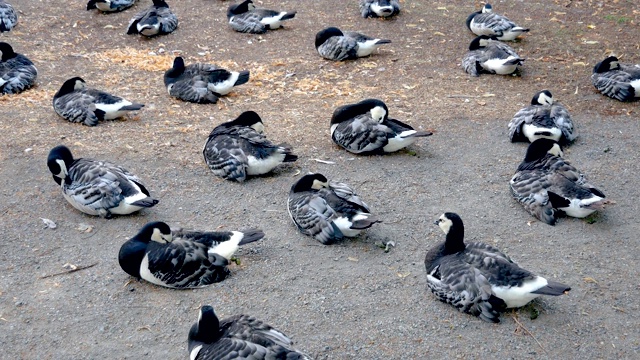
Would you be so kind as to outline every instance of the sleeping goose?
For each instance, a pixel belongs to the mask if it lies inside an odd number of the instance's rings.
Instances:
[[[588,183],[585,176],[569,163],[562,158],[563,154],[559,144],[552,140],[543,138],[535,141],[529,145],[525,157],[510,181],[512,195],[529,213],[545,223],[552,225],[556,223],[558,215],[565,214],[572,217],[583,218],[598,210],[603,210],[606,204],[614,203],[605,199],[605,195],[599,190]]]
[[[620,101],[633,101],[640,98],[640,64],[626,64],[620,63],[618,58],[614,56],[610,56],[595,65],[591,79],[593,84],[600,93]]]
[[[130,111],[140,110],[145,105],[137,103],[133,103],[127,100],[100,90],[87,87],[86,83],[81,77],[74,77],[64,82],[60,89],[53,97],[53,103],[54,109],[58,115],[71,122],[76,123],[82,123],[89,126],[96,126],[100,120],[112,120],[123,116]]]
[[[162,34],[168,34],[174,31],[178,25],[178,19],[164,0],[153,0],[153,4],[148,8],[138,13],[130,20],[128,28],[127,34],[140,34],[149,37]]]
[[[216,103],[220,97],[229,93],[235,87],[249,82],[250,71],[235,72],[226,70],[210,64],[200,63],[191,64],[186,66],[182,57],[175,57],[172,68],[166,71],[164,75],[164,83],[170,95],[184,101],[199,103]]]
[[[17,14],[15,10],[12,5],[8,3],[4,0],[0,0],[0,33],[10,31],[17,23],[18,19]]]
[[[37,76],[37,70],[33,63],[25,56],[19,53],[15,53],[11,45],[5,42],[0,42],[0,94],[14,94],[19,93],[33,86]]]
[[[532,142],[540,138],[548,138],[563,144],[571,143],[575,140],[574,127],[568,110],[561,104],[555,101],[551,92],[546,89],[535,94],[531,101],[531,105],[519,110],[508,124],[509,130],[509,135],[512,142],[521,141],[527,141]]]
[[[559,296],[572,289],[566,285],[546,279],[520,267],[505,254],[493,246],[479,242],[464,244],[464,226],[460,217],[454,213],[446,212],[436,222],[446,235],[446,240],[432,248],[426,253],[425,262],[428,289],[441,301],[452,305],[460,311],[479,317],[488,322],[499,322],[499,314],[508,308],[522,307],[541,295]]]
[[[399,0],[359,0],[359,6],[362,17],[366,18],[371,17],[376,17],[385,18],[390,17],[399,13],[400,11]]]
[[[265,234],[260,230],[253,229],[242,231],[208,232],[198,231],[172,230],[165,222],[149,222],[137,234],[122,245],[119,252],[119,264],[124,271],[133,277],[140,278],[157,285],[176,289],[201,288],[217,282],[223,281],[230,273],[227,267],[238,247],[262,239]]]
[[[308,356],[295,349],[290,338],[266,323],[248,315],[236,315],[219,320],[210,304],[201,307],[199,314],[198,321],[192,325],[188,337],[188,349],[190,356],[190,360],[235,359],[242,360],[268,360],[272,359],[293,360],[312,360]]]
[[[122,11],[132,6],[135,2],[135,0],[89,0],[86,9],[88,10],[97,9],[103,12],[117,12]]]
[[[387,153],[394,152],[412,144],[420,137],[431,136],[432,132],[417,131],[407,124],[388,117],[388,107],[379,99],[367,99],[355,104],[350,104],[339,107],[334,111],[331,121],[331,132],[332,140],[338,145],[350,152],[358,154]]]
[[[463,70],[473,76],[478,76],[482,73],[505,75],[512,74],[517,70],[518,66],[523,64],[524,60],[509,46],[500,42],[494,37],[490,37],[485,35],[477,36],[470,44],[469,50],[464,57],[462,62]]]
[[[229,24],[236,32],[260,34],[264,33],[268,30],[278,29],[282,26],[282,22],[294,18],[297,12],[277,11],[259,8],[256,8],[252,0],[246,0],[241,3],[229,6],[227,12],[227,16]]]
[[[293,162],[297,160],[297,156],[293,154],[287,145],[276,145],[269,141],[263,133],[264,125],[259,115],[253,111],[245,111],[234,120],[224,123],[214,128],[210,134],[203,150],[204,160],[215,175],[228,180],[234,180],[240,182],[244,181],[248,175],[259,175],[268,173],[283,162]]]
[[[486,3],[480,11],[470,14],[466,21],[467,28],[477,35],[484,35],[495,36],[498,40],[505,41],[512,41],[522,34],[529,31],[529,29],[518,26],[507,18],[501,15],[494,13],[491,5]]]
[[[322,30],[316,34],[315,44],[317,52],[325,59],[337,61],[350,60],[368,56],[370,55],[383,44],[391,43],[391,40],[373,38],[360,33],[351,31],[343,32],[339,29],[335,27],[330,27]]]
[[[368,206],[359,197],[349,185],[334,181],[329,181],[324,175],[317,173],[303,175],[292,187],[288,199],[288,212],[293,222],[303,234],[311,236],[325,245],[332,244],[335,240],[340,240],[344,237],[354,237],[374,224],[381,221],[371,214]]]
[[[48,155],[47,165],[57,184],[61,186],[64,197],[72,206],[84,213],[109,218],[114,214],[121,215],[130,214],[144,208],[152,207],[157,204],[158,200],[152,198],[146,187],[139,178],[121,167],[108,162],[84,158],[74,159],[70,150],[65,145],[60,145],[53,148]]]

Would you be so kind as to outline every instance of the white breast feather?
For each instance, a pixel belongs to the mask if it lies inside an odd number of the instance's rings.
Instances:
[[[149,263],[148,254],[145,254],[140,266],[140,274],[141,278],[151,283],[162,286],[169,287],[167,284],[162,281],[158,279],[150,272],[149,267],[148,269]]]

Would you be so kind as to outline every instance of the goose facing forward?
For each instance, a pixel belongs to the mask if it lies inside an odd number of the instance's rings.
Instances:
[[[350,104],[339,107],[334,111],[331,121],[331,132],[332,140],[338,145],[350,152],[358,154],[388,153],[397,151],[412,144],[420,137],[431,136],[431,132],[413,130],[411,126],[400,121],[388,118],[388,109],[385,103],[377,99],[367,99],[355,104]]]
[[[199,103],[216,103],[220,97],[229,93],[235,87],[249,82],[250,71],[232,72],[213,65],[202,63],[189,64],[185,66],[183,57],[175,57],[172,68],[167,70],[164,75],[164,83],[170,95],[184,101]]]
[[[295,18],[296,12],[277,11],[266,9],[256,8],[252,0],[246,0],[241,3],[229,6],[227,12],[227,16],[229,24],[236,32],[260,34],[264,33],[268,30],[273,30],[282,27],[282,22]]]
[[[253,317],[246,315],[235,315],[225,319],[219,320],[211,306],[206,305],[201,307],[197,322],[191,326],[188,337],[188,349],[191,360],[230,359],[249,360],[266,360],[270,359],[295,360],[312,360],[308,356],[293,348],[293,343],[289,337],[265,323]]]
[[[359,5],[360,11],[363,18],[374,17],[387,18],[399,14],[400,10],[400,6],[398,0],[360,0]]]
[[[306,174],[293,184],[288,197],[288,212],[293,222],[302,233],[313,237],[317,240],[326,245],[330,244],[345,237],[354,237],[358,235],[364,230],[381,221],[371,214],[368,205],[361,200],[351,187],[346,184],[334,181],[330,181],[320,173]]]
[[[61,186],[64,197],[72,206],[84,213],[109,218],[114,214],[125,215],[156,205],[159,201],[152,198],[146,187],[137,176],[133,175],[125,169],[105,161],[101,161],[85,158],[74,159],[70,150],[64,145],[53,147],[48,156],[47,165],[57,184]]]
[[[164,0],[153,0],[153,4],[148,8],[138,13],[130,20],[128,28],[127,34],[140,34],[149,37],[164,34],[168,34],[174,31],[178,25],[178,18],[172,11]]]
[[[391,40],[374,38],[360,33],[351,31],[343,32],[339,29],[335,27],[330,27],[322,30],[316,34],[315,44],[317,52],[325,59],[337,61],[350,60],[368,56],[372,54],[377,49],[382,45],[391,43]]]
[[[567,293],[571,288],[563,284],[545,279],[520,267],[505,254],[493,246],[479,242],[464,244],[464,226],[460,217],[454,213],[446,212],[436,222],[446,235],[446,240],[432,248],[426,253],[425,262],[428,289],[441,301],[452,305],[460,311],[479,317],[488,322],[499,323],[499,314],[508,308],[522,307],[541,295],[557,296]]]
[[[559,215],[565,214],[572,217],[583,218],[598,210],[604,209],[607,204],[612,204],[600,190],[587,183],[585,175],[581,173],[567,161],[562,158],[563,154],[560,145],[555,141],[543,138],[535,141],[529,145],[524,159],[520,164],[510,181],[512,196],[532,215],[550,225],[554,225]]]
[[[254,229],[242,231],[210,232],[177,230],[173,231],[165,222],[152,222],[145,225],[137,234],[122,245],[119,254],[119,264],[124,271],[133,277],[140,278],[157,285],[176,289],[199,288],[224,280],[230,273],[227,267],[233,255],[240,246],[262,239],[265,235],[262,231]]]
[[[470,14],[466,21],[467,28],[477,35],[482,35],[495,36],[498,40],[505,41],[512,41],[522,34],[529,31],[529,29],[518,26],[507,18],[501,15],[494,13],[491,5],[486,3],[480,11]]]
[[[469,45],[469,50],[465,55],[462,62],[463,69],[469,74],[473,76],[478,76],[483,73],[506,75],[514,73],[518,68],[518,66],[522,65],[525,59],[521,58],[510,46],[500,42],[494,37],[482,35],[475,38]]]
[[[607,96],[620,101],[633,101],[640,98],[640,64],[628,64],[620,63],[618,58],[614,56],[610,56],[595,65],[591,79],[593,84],[598,91]]]
[[[145,104],[134,103],[122,98],[103,91],[87,87],[86,83],[81,77],[74,77],[64,82],[60,89],[53,97],[53,107],[57,114],[69,121],[75,123],[82,123],[89,126],[96,126],[100,120],[112,120],[123,116],[129,112],[140,110]]]
[[[19,93],[33,86],[37,76],[37,70],[34,64],[25,56],[19,53],[15,53],[11,45],[5,42],[0,42],[0,94],[14,94]]]
[[[545,138],[554,140],[562,144],[567,144],[573,142],[576,137],[572,120],[568,110],[561,104],[555,101],[552,93],[546,89],[535,94],[531,101],[531,105],[519,110],[508,124],[510,140],[513,142],[520,141],[527,141],[532,142],[540,138]]]
[[[293,154],[290,148],[284,144],[276,145],[269,141],[263,133],[264,125],[259,115],[253,111],[248,111],[243,113],[234,120],[219,125],[212,130],[203,150],[204,160],[215,175],[228,180],[243,181],[249,176],[266,174],[284,162],[293,162],[297,160],[297,156]]]
[[[17,23],[18,19],[17,14],[15,10],[12,5],[8,3],[4,0],[0,0],[0,33],[10,31]]]

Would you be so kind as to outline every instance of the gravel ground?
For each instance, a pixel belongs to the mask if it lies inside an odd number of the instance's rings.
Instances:
[[[512,44],[527,60],[521,77],[466,76],[458,64],[473,36],[463,26],[467,15],[481,6],[480,2],[404,0],[401,16],[389,21],[359,18],[356,1],[264,1],[261,6],[299,12],[286,28],[260,36],[235,33],[224,22],[228,0],[174,0],[170,2],[181,22],[175,34],[148,40],[124,34],[129,18],[150,2],[145,0],[123,13],[105,15],[84,10],[86,1],[73,0],[60,7],[41,0],[13,0],[21,19],[14,31],[0,36],[34,61],[40,72],[37,87],[21,95],[0,97],[0,126],[5,139],[0,145],[0,231],[5,234],[0,256],[0,359],[187,358],[186,335],[202,304],[212,304],[222,317],[238,313],[255,315],[293,337],[298,347],[318,359],[533,358],[595,359],[638,358],[640,352],[638,219],[638,103],[619,103],[597,94],[589,80],[592,66],[612,50],[626,62],[640,63],[640,9],[637,1],[520,1],[493,3],[495,10],[532,29],[522,42]],[[507,121],[540,89],[547,88],[571,110],[579,138],[564,154],[616,203],[589,222],[566,218],[553,227],[537,222],[509,196],[508,183],[527,146],[508,142]],[[569,296],[535,300],[536,320],[528,308],[505,314],[501,324],[491,325],[439,302],[426,290],[423,259],[427,249],[445,238],[433,222],[445,210],[460,213],[467,228],[467,239],[494,243],[527,269],[572,286]],[[243,248],[228,280],[201,290],[175,291],[132,280],[119,268],[116,258],[120,245],[148,221],[163,220],[173,226],[200,229],[262,227],[267,238]],[[45,165],[48,150],[63,142],[79,157],[106,159],[121,164],[144,179],[161,203],[139,214],[110,220],[82,215],[65,202]],[[359,238],[327,247],[297,232],[286,212],[287,193],[299,172],[316,171],[353,185],[383,222]],[[248,109],[262,114],[270,138],[291,144],[300,158],[294,166],[281,167],[272,175],[237,184],[215,178],[205,166],[200,153],[210,129]],[[436,133],[405,152],[387,156],[354,157],[330,143],[328,118],[336,106],[375,96],[387,102],[392,116]],[[188,60],[222,64],[233,70],[251,69],[253,79],[216,105],[186,104],[168,97],[162,83],[162,72],[171,62],[174,49]],[[94,128],[62,121],[52,109],[51,98],[64,80],[78,74],[92,85],[146,104],[144,110],[126,120],[102,123]],[[330,24],[394,41],[371,58],[336,64],[319,59],[312,44],[315,33]],[[65,271],[64,264],[93,267],[72,273],[45,277]],[[385,254],[375,242],[393,240],[397,245]],[[41,218],[54,220],[58,228],[46,229]]]

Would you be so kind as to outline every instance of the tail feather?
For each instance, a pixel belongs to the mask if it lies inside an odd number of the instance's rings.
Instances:
[[[257,241],[263,238],[265,235],[263,231],[258,229],[249,229],[242,231],[244,235],[242,239],[239,243],[239,245],[242,245]]]
[[[548,281],[548,284],[544,287],[543,287],[531,293],[543,295],[557,296],[565,294],[572,289],[568,286],[559,282]]]
[[[510,30],[512,31],[529,32],[530,30],[531,29],[519,27],[514,27]]]
[[[425,137],[433,135],[433,133],[432,132],[424,131],[417,131],[417,132],[411,135],[411,137]]]
[[[248,82],[249,80],[250,75],[250,71],[241,71],[238,76],[238,78],[234,84],[234,86],[236,86],[244,84]]]
[[[285,14],[280,18],[282,20],[286,20],[294,18],[296,14],[296,12],[289,12]]]
[[[133,104],[121,107],[120,110],[129,111],[140,110],[143,106],[144,108],[144,104],[134,103]]]
[[[159,201],[159,200],[151,198],[145,198],[132,203],[131,205],[143,207],[148,208],[148,207],[152,207],[160,202]]]
[[[378,223],[383,222],[380,220],[376,218],[378,217],[369,214],[368,218],[354,221],[350,227],[351,229],[360,230],[369,228],[376,223]]]
[[[589,204],[583,207],[587,209],[596,210],[604,210],[606,206],[607,205],[611,204],[615,204],[616,203],[612,201],[607,199],[602,199],[602,200],[595,202]]]
[[[294,154],[288,153],[284,155],[286,156],[285,157],[283,161],[284,162],[294,162],[298,160],[298,156]]]
[[[515,58],[505,62],[504,65],[522,65],[522,64],[525,59],[519,58]]]

